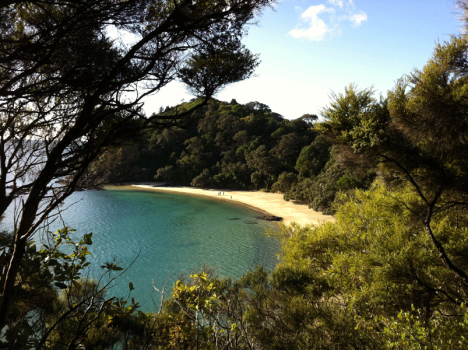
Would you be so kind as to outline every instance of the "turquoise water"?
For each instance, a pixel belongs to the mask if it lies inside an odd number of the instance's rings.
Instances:
[[[77,230],[79,236],[93,231],[93,244],[90,248],[92,267],[89,274],[94,278],[98,278],[102,270],[98,267],[105,262],[117,261],[125,268],[135,261],[125,274],[119,278],[108,294],[127,297],[129,281],[136,287],[131,296],[139,301],[143,310],[155,310],[155,306],[151,300],[153,279],[156,287],[161,288],[170,277],[169,289],[181,273],[188,274],[192,271],[201,269],[205,265],[215,268],[220,276],[237,278],[262,263],[268,270],[276,266],[279,243],[276,239],[265,235],[266,230],[273,230],[277,228],[275,224],[255,219],[258,212],[249,208],[222,201],[198,197],[162,192],[120,189],[102,191],[90,191],[75,193],[68,199],[67,203],[78,202],[62,214],[64,224]],[[63,227],[63,223],[57,221],[51,225],[51,231]],[[159,300],[159,295],[153,294],[155,301]]]

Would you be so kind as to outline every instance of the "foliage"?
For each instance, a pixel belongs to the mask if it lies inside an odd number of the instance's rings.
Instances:
[[[208,169],[204,169],[202,173],[193,179],[190,186],[203,188],[208,187],[212,184],[212,180],[210,176],[210,173]]]
[[[296,161],[295,168],[301,176],[315,176],[319,174],[328,162],[330,158],[330,149],[331,145],[321,134],[308,146],[304,147],[301,151],[299,156]]]
[[[234,101],[227,103],[211,99],[207,106],[191,115],[195,122],[182,129],[175,127],[168,130],[158,130],[139,139],[132,145],[137,146],[141,154],[130,163],[153,172],[155,179],[178,184],[201,186],[214,186],[245,189],[270,187],[282,172],[295,172],[294,166],[301,149],[317,136],[307,123],[301,120],[289,121],[274,113],[266,106],[257,102],[241,105]],[[114,161],[114,173],[119,180],[137,179],[139,175],[131,175],[129,164],[121,166]],[[196,100],[167,109],[163,113],[171,113],[175,110],[186,111]]]
[[[294,173],[290,173],[284,172],[279,175],[278,180],[278,181],[273,184],[272,189],[273,191],[284,192],[282,193],[288,192],[288,191],[295,182],[297,182],[297,175]]]
[[[386,318],[382,317],[378,318],[375,323],[380,327],[384,326],[385,349],[407,349],[411,350],[426,349],[436,350],[449,349],[463,349],[467,347],[468,343],[466,338],[466,334],[468,327],[468,315],[465,308],[461,307],[461,311],[465,311],[464,315],[451,319],[448,317],[441,317],[425,320],[420,310],[413,309],[411,312],[400,312],[397,317]]]
[[[115,263],[107,263],[102,266],[103,274],[99,281],[90,280],[85,276],[90,263],[86,258],[90,255],[88,248],[92,243],[92,233],[86,234],[78,241],[74,241],[70,235],[75,231],[66,227],[53,233],[53,241],[39,246],[32,241],[29,243],[16,280],[14,293],[16,297],[7,321],[7,326],[0,347],[12,349],[41,349],[45,348],[64,349],[80,345],[98,347],[106,347],[125,342],[135,336],[135,330],[116,327],[124,320],[128,320],[140,328],[145,328],[141,320],[143,316],[136,311],[140,307],[134,300],[130,303],[122,298],[106,297],[106,287],[116,278],[114,277],[105,283],[103,277],[113,271],[124,270]],[[11,255],[12,235],[7,235],[6,244],[2,244],[2,259],[8,260],[8,255]],[[133,287],[130,283],[130,292]]]
[[[437,215],[448,214],[454,207],[463,212],[467,209],[466,181],[468,170],[466,159],[467,145],[465,141],[468,130],[466,120],[466,99],[467,95],[466,58],[468,43],[465,37],[453,37],[450,41],[436,46],[433,57],[422,70],[416,70],[410,75],[398,81],[396,86],[389,94],[387,100],[381,99],[377,101],[371,97],[372,90],[357,91],[353,85],[347,88],[344,95],[336,95],[331,107],[325,110],[326,121],[316,127],[341,146],[343,162],[358,169],[364,164],[379,164],[379,171],[386,183],[397,188],[408,185],[421,201],[405,203],[411,211],[419,219],[444,265],[468,285],[468,276],[464,269],[455,263],[456,257],[451,257],[444,248],[444,244],[434,231],[433,221]]]
[[[181,347],[193,347],[199,349],[203,349],[206,347],[199,345],[207,342],[210,337],[216,336],[215,333],[219,332],[218,325],[210,320],[207,313],[212,312],[219,300],[214,283],[209,280],[207,274],[203,272],[200,274],[195,274],[190,276],[193,282],[189,285],[182,284],[180,280],[175,283],[172,296],[173,299],[180,309],[175,323],[170,332],[171,336],[171,340],[170,345],[176,348]],[[236,325],[232,324],[231,329],[235,329]]]

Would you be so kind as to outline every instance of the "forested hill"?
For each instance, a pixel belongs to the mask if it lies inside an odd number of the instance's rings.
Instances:
[[[198,187],[210,187],[257,190],[263,189],[284,193],[286,200],[293,199],[303,203],[309,203],[311,208],[330,213],[330,206],[337,191],[360,187],[368,187],[373,178],[373,171],[358,172],[347,170],[334,159],[331,144],[314,130],[314,124],[317,120],[317,116],[308,114],[294,120],[287,120],[264,104],[257,102],[251,102],[244,105],[233,100],[229,103],[211,99],[208,105],[197,111],[191,116],[192,122],[188,126],[157,130],[142,137],[130,144],[107,152],[94,166],[93,170],[107,181],[135,181],[152,180],[163,181],[176,185],[190,185]],[[161,115],[184,111],[197,101],[193,101],[159,111]]]

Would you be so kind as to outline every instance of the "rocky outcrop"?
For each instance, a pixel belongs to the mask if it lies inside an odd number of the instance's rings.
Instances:
[[[281,217],[276,216],[270,215],[272,216],[266,215],[264,216],[258,216],[257,218],[261,220],[272,221],[281,221],[284,219]]]

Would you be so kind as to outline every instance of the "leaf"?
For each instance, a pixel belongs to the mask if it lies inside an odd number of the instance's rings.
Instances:
[[[88,233],[90,234],[85,234],[83,238],[85,244],[88,245],[92,245],[92,233]]]
[[[131,283],[130,281],[129,286],[130,291],[133,291],[134,289],[134,287],[132,281]]]
[[[231,331],[235,333],[238,332],[239,329],[236,323],[233,323],[231,326]]]
[[[68,287],[63,283],[59,282],[56,282],[55,285],[56,286],[60,289],[64,289]]]

